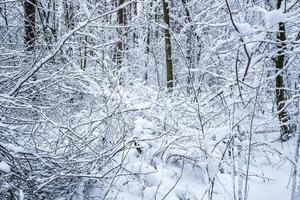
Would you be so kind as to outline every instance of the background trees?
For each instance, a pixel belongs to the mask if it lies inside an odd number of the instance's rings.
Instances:
[[[167,77],[167,87],[169,88],[173,88],[174,84],[173,83],[173,71],[172,52],[171,38],[170,27],[170,19],[169,6],[167,1],[163,0],[162,2],[163,6],[163,17],[165,25],[166,26],[164,31],[165,49],[166,59]]]
[[[297,138],[299,131],[295,128],[299,121],[299,47],[300,4],[296,0],[276,1],[187,0],[177,1],[83,0],[79,1],[61,0],[55,1],[35,0],[17,1],[5,0],[0,2],[0,182],[0,196],[7,199],[54,199],[59,197],[69,199],[92,196],[96,193],[100,199],[111,198],[121,198],[132,184],[140,186],[134,193],[136,198],[145,197],[161,199],[169,195],[174,199],[202,198],[213,199],[220,194],[228,195],[234,199],[246,199],[255,193],[248,185],[255,184],[251,177],[270,180],[256,170],[257,158],[261,157],[268,167],[284,162],[290,163],[293,168],[294,192],[298,186],[299,179]],[[179,178],[170,186],[155,176],[147,177],[154,171],[159,173],[169,168],[174,169],[170,184],[175,177],[185,176],[186,169],[194,169],[200,185],[205,185],[205,189],[190,193],[174,189]],[[274,146],[280,138],[287,141],[281,150]],[[296,148],[292,152],[286,145]],[[230,184],[224,181],[231,177]],[[231,188],[223,188],[219,185],[226,185]],[[293,159],[285,155],[296,155]]]
[[[278,49],[280,50],[276,53],[278,54],[275,61],[276,67],[276,101],[278,113],[278,117],[281,124],[281,136],[282,140],[286,140],[290,135],[292,135],[293,130],[292,129],[292,125],[288,124],[290,119],[289,115],[286,110],[285,105],[285,103],[287,99],[286,97],[285,86],[284,82],[283,77],[281,74],[286,62],[285,61],[285,56],[284,51],[286,47],[285,41],[286,39],[285,23],[284,22],[280,20],[279,25],[278,24],[279,28],[277,35]],[[284,12],[283,3],[283,1],[279,0],[276,3],[276,8],[282,12]]]
[[[37,2],[36,0],[33,0],[29,1],[25,1],[24,4],[24,16],[25,20],[24,24],[25,32],[25,36],[24,40],[28,50],[33,50],[35,46],[36,34],[35,26],[36,24],[36,12]]]

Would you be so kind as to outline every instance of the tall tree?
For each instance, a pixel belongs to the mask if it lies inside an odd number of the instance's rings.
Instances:
[[[26,49],[30,51],[34,50],[35,46],[36,36],[36,26],[35,28],[36,22],[36,18],[35,16],[36,14],[37,0],[26,0],[24,3],[24,8],[25,26],[25,41]]]
[[[166,57],[167,75],[167,87],[170,89],[172,89],[174,85],[173,84],[174,80],[173,79],[173,70],[172,53],[171,38],[170,27],[170,23],[169,6],[167,0],[163,0],[163,16],[166,27],[164,30],[165,50]]]
[[[187,31],[187,42],[186,59],[188,66],[188,76],[187,81],[188,87],[187,87],[189,92],[190,91],[193,79],[193,76],[190,69],[193,67],[193,58],[192,56],[193,52],[194,34],[194,25],[192,21],[192,18],[190,10],[188,4],[189,0],[182,0],[186,17],[186,23],[190,24],[189,25],[189,27]]]
[[[288,124],[290,119],[289,115],[286,110],[285,105],[285,101],[287,100],[284,82],[284,79],[282,73],[285,63],[285,52],[286,46],[285,42],[286,38],[285,27],[285,23],[280,21],[279,26],[279,30],[277,34],[278,49],[277,54],[275,59],[276,71],[276,100],[278,115],[279,120],[281,124],[281,139],[284,141],[288,139],[291,135],[292,133],[292,129],[290,125]],[[281,9],[282,4],[283,0],[277,0],[276,5],[277,10]]]
[[[120,69],[122,62],[124,49],[123,38],[123,27],[121,27],[118,29],[119,39],[117,42],[115,56],[115,61]],[[120,26],[122,26],[126,25],[126,12],[125,8],[119,8],[117,12],[117,21]],[[122,5],[124,4],[126,0],[116,0],[116,5],[117,7]]]
[[[72,18],[74,17],[74,13],[73,6],[74,8],[72,1],[65,0],[64,2],[63,0],[64,10],[64,18],[65,24],[67,28],[72,28],[74,27],[74,23]]]

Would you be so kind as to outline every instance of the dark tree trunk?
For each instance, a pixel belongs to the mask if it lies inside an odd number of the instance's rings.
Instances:
[[[284,53],[286,46],[285,42],[286,38],[285,31],[285,25],[282,21],[279,24],[279,30],[277,34],[277,42],[279,43],[277,47],[278,49],[277,55],[275,60],[276,70],[276,100],[278,115],[279,120],[281,124],[281,138],[284,142],[285,141],[291,136],[292,132],[291,126],[288,124],[290,119],[285,107],[285,101],[287,100],[286,95],[286,93],[284,87],[284,79],[282,73],[285,63],[285,57]],[[277,0],[277,4],[276,5],[277,9],[280,9],[282,2],[282,0]]]
[[[85,35],[82,44],[83,42],[84,47],[83,48],[83,56],[81,60],[81,68],[84,72],[86,70],[87,66],[87,52],[88,48],[87,50],[88,41],[88,37],[89,36]]]
[[[36,41],[36,28],[35,26],[36,22],[36,18],[35,16],[36,12],[37,0],[28,0],[24,2],[24,8],[25,26],[25,42],[26,48],[29,52],[30,51],[34,50]]]
[[[115,58],[115,62],[116,62],[118,67],[120,68],[122,63],[124,49],[123,38],[123,28],[118,29],[119,39],[116,46]],[[117,20],[119,25],[122,26],[126,25],[126,12],[125,8],[122,8],[117,11]],[[125,0],[117,0],[116,7],[123,5],[125,2]]]
[[[166,27],[164,31],[165,43],[166,64],[167,66],[167,87],[170,89],[172,89],[174,85],[173,81],[173,72],[172,53],[171,39],[170,28],[170,23],[169,8],[167,0],[163,0],[163,16]]]
[[[146,44],[146,50],[145,54],[146,52],[145,67],[145,76],[144,76],[146,83],[148,80],[148,71],[147,73],[149,63],[150,49],[150,41],[151,31],[149,25],[147,29]]]
[[[138,7],[137,2],[134,2],[131,4],[130,11],[131,20],[135,18],[133,17],[136,17],[138,13],[138,9],[137,11]],[[134,44],[137,44],[138,42],[138,36],[134,30],[133,33],[133,40]]]

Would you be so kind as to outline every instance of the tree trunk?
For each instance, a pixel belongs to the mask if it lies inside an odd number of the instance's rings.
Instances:
[[[64,17],[65,23],[67,28],[71,29],[74,28],[75,25],[74,24],[73,19],[72,19],[74,15],[72,1],[65,0],[67,1],[63,1],[64,9]]]
[[[144,77],[147,84],[148,78],[148,70],[147,72],[149,63],[150,49],[150,40],[151,32],[149,24],[147,30],[146,43],[146,50],[145,54],[146,52],[145,65],[145,73]]]
[[[193,59],[192,55],[193,53],[193,49],[194,33],[194,24],[192,23],[192,19],[190,11],[187,2],[188,4],[188,0],[182,0],[182,1],[187,19],[186,22],[187,23],[189,24],[189,27],[187,35],[187,43],[186,58],[188,66],[187,65],[188,69],[187,86],[187,91],[189,92],[191,91],[192,83],[194,78],[192,72],[191,74],[191,70],[193,67]]]
[[[37,0],[28,0],[24,2],[24,8],[25,26],[25,42],[26,48],[29,52],[30,51],[34,50],[35,46],[36,36],[36,30],[35,26],[36,22],[36,18],[35,16],[36,12]]]
[[[120,68],[122,63],[124,49],[123,38],[123,28],[121,27],[118,31],[119,39],[116,46],[115,58],[115,62],[117,63],[118,68]],[[119,25],[122,26],[126,25],[126,13],[125,8],[122,8],[117,11],[117,20]],[[125,3],[125,0],[117,0],[116,7],[120,6]]]
[[[285,23],[281,22],[279,24],[279,30],[277,34],[277,42],[280,44],[277,46],[278,50],[277,55],[275,60],[276,70],[276,100],[278,115],[279,120],[281,124],[281,139],[284,141],[288,140],[292,133],[291,127],[288,123],[290,119],[285,107],[285,101],[287,100],[286,95],[286,93],[284,87],[284,79],[282,73],[285,63],[285,57],[284,53],[286,46],[285,42],[286,38],[285,31]],[[281,9],[282,0],[277,0],[277,4],[276,5],[277,9]]]
[[[83,49],[83,57],[81,59],[81,68],[84,72],[86,70],[87,64],[87,50],[88,40],[88,36],[86,35],[85,34],[84,38],[83,42],[82,42],[84,46]]]
[[[138,12],[137,8],[138,10],[138,7],[137,2],[132,2],[134,3],[130,4],[130,7],[128,15],[130,15],[130,18],[131,22],[135,22],[133,21],[136,16],[137,16]],[[135,30],[134,30],[132,34],[134,46],[135,45],[138,43],[138,36]]]
[[[145,71],[144,78],[147,84],[148,78],[148,67],[150,59],[150,54],[151,48],[150,50],[151,36],[152,34],[150,33],[154,32],[151,30],[151,25],[148,21],[147,26],[147,34],[145,40],[146,38],[146,42],[145,57]],[[153,12],[154,12],[153,10],[154,6],[153,2],[149,2],[149,6],[148,8],[150,12],[149,11],[149,15],[148,13],[150,19],[153,19]]]
[[[3,4],[3,9],[1,5],[0,10],[0,14],[3,18],[3,20],[5,21],[5,25],[8,32],[9,28],[9,25],[7,15],[7,9],[6,4]]]
[[[171,39],[170,28],[170,23],[169,8],[167,0],[163,0],[163,16],[166,27],[164,31],[165,43],[166,64],[167,68],[167,88],[172,89],[174,85],[173,84],[173,72],[172,53]]]

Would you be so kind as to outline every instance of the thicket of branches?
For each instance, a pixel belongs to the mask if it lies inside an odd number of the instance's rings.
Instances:
[[[278,139],[284,142],[299,136],[300,60],[300,4],[298,0],[245,0],[241,1],[229,0],[144,0],[2,0],[0,7],[0,160],[9,170],[0,171],[0,195],[2,199],[75,199],[82,195],[88,196],[96,183],[99,187],[100,198],[117,198],[117,178],[123,176],[139,176],[125,169],[132,151],[147,160],[155,168],[157,159],[172,163],[191,165],[202,170],[204,182],[210,185],[206,194],[208,199],[213,199],[216,176],[210,173],[211,162],[217,163],[218,171],[225,173],[238,165],[243,165],[245,170],[237,169],[241,184],[235,193],[241,199],[247,200],[249,163],[254,155],[254,149],[261,152],[271,148],[267,142],[256,140],[255,135],[278,131]],[[294,190],[297,185],[298,147],[295,151],[295,159],[290,161],[294,167]],[[217,127],[227,127],[216,132]],[[144,126],[138,129],[140,120]],[[280,157],[288,159],[278,151]]]

